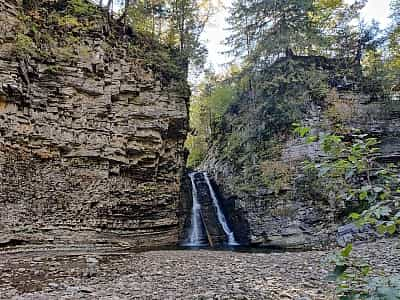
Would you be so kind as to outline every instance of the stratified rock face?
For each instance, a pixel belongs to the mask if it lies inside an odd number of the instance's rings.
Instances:
[[[105,51],[103,46],[105,42],[101,36],[85,37],[86,48],[85,55],[79,55],[73,63],[57,58],[49,63],[32,59],[17,59],[11,50],[19,22],[17,17],[18,1],[0,0],[0,234],[2,240],[19,239],[35,242],[66,241],[73,243],[124,242],[138,246],[151,246],[173,244],[178,240],[179,223],[177,209],[180,199],[181,176],[185,164],[184,145],[187,129],[187,110],[188,92],[186,84],[175,80],[161,81],[153,71],[144,67],[141,60],[130,57],[122,46]]]
[[[223,193],[226,203],[230,201],[233,211],[242,212],[250,227],[250,243],[255,244],[291,248],[318,247],[335,241],[337,227],[343,220],[346,215],[344,202],[338,199],[334,193],[327,193],[324,187],[312,182],[312,178],[303,172],[304,161],[308,159],[317,159],[325,155],[319,142],[310,143],[287,132],[283,129],[265,142],[257,136],[257,130],[262,130],[271,114],[259,114],[266,102],[272,98],[261,98],[251,105],[244,99],[238,102],[234,112],[228,112],[224,117],[230,131],[222,132],[209,150],[201,168],[211,174]],[[316,101],[304,101],[307,105],[305,112],[298,121],[312,129],[315,135],[331,132],[335,125],[340,124],[344,128],[357,128],[370,135],[378,137],[381,142],[380,161],[399,163],[400,157],[400,134],[399,121],[400,101],[375,99],[363,92],[340,91],[331,88],[321,104]],[[236,143],[232,136],[241,138],[240,143],[236,142],[240,147],[236,152],[228,152],[230,144]],[[229,221],[239,227],[240,222]]]

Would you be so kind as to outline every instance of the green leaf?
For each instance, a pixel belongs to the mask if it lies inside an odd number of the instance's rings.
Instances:
[[[368,275],[369,271],[370,273],[371,267],[369,266],[365,266],[361,268],[361,271],[363,275],[364,276]]]
[[[370,138],[366,139],[366,145],[368,146],[372,146],[378,144],[378,140],[375,138]]]
[[[363,201],[364,200],[367,198],[368,194],[368,192],[366,191],[362,191],[359,195],[359,200]]]
[[[296,127],[294,131],[295,133],[299,134],[299,136],[303,138],[304,137],[311,131],[311,128],[307,127],[303,127],[299,126],[301,127]]]
[[[386,199],[387,193],[382,193],[379,195],[379,199],[383,201],[384,200]]]
[[[386,225],[382,224],[380,224],[377,226],[377,230],[379,234],[383,234],[387,232],[387,228]]]
[[[387,232],[392,235],[396,232],[397,226],[396,228],[396,224],[393,223],[393,224],[388,225],[387,228]]]
[[[349,256],[351,252],[353,247],[351,243],[347,245],[341,252],[341,256],[345,257],[349,257]]]
[[[353,212],[354,213],[351,213],[349,217],[354,220],[356,220],[360,219],[361,215],[357,213]]]
[[[306,139],[306,143],[310,144],[316,141],[317,141],[318,137],[316,136],[308,136]]]

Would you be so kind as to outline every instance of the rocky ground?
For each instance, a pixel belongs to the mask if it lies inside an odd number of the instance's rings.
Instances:
[[[295,299],[299,300],[316,299],[335,299],[333,284],[325,280],[329,267],[323,263],[328,251],[291,252],[281,253],[249,253],[225,251],[197,250],[175,250],[153,251],[138,253],[127,252],[121,253],[65,251],[52,251],[18,252],[12,251],[0,253],[0,299],[30,299],[34,300],[57,299]],[[356,246],[354,254],[363,258],[375,266],[377,270],[392,273],[400,273],[400,245],[397,240],[385,240]]]

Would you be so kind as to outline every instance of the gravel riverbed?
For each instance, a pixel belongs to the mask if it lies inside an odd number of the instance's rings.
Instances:
[[[294,299],[298,300],[335,299],[333,284],[325,280],[330,267],[322,262],[331,251],[288,252],[280,253],[247,253],[227,251],[199,250],[165,250],[136,253],[99,253],[55,252],[5,253],[0,254],[0,299],[30,299],[34,300],[55,299],[192,299]],[[376,270],[388,273],[400,273],[400,247],[397,240],[383,240],[376,242],[355,246],[354,254],[375,266]]]

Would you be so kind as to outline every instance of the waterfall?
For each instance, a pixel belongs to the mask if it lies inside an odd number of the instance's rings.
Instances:
[[[194,172],[189,174],[192,188],[192,207],[190,225],[186,242],[182,245],[192,247],[201,247],[211,245],[221,245],[236,246],[240,245],[235,239],[234,234],[227,223],[227,219],[222,210],[215,192],[211,184],[207,173],[203,172]]]
[[[224,231],[224,232],[228,238],[228,245],[232,246],[236,246],[240,244],[235,240],[235,239],[234,235],[231,229],[230,229],[225,216],[220,206],[217,198],[208,176],[207,173],[203,172],[203,174],[209,189],[213,203],[215,207],[216,208],[218,221],[221,225]]]
[[[183,245],[188,246],[195,246],[197,247],[202,246],[206,246],[208,245],[204,238],[205,234],[203,230],[203,226],[201,217],[200,204],[198,198],[198,194],[194,176],[197,174],[195,173],[190,173],[189,176],[191,180],[192,190],[192,199],[193,203],[192,206],[191,225],[189,231],[189,238],[188,242]]]

